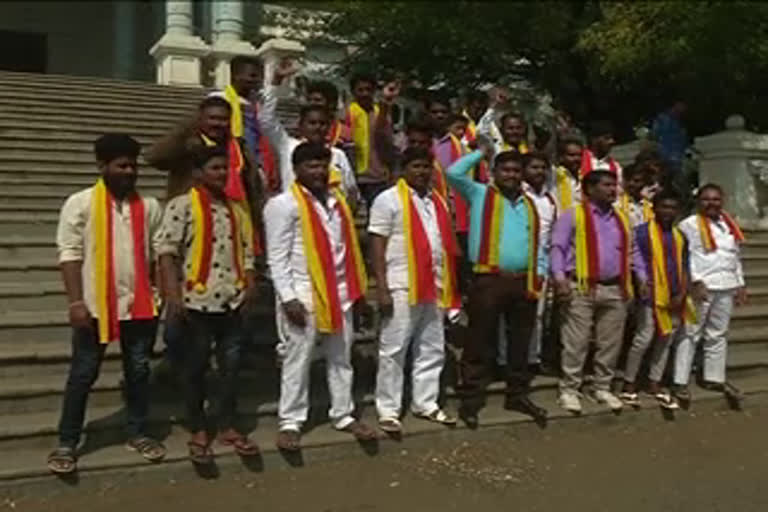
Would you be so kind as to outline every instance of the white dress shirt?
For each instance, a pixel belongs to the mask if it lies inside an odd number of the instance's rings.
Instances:
[[[263,102],[259,111],[259,121],[262,131],[268,138],[278,157],[282,192],[287,191],[295,180],[295,174],[293,169],[292,158],[293,150],[304,141],[289,135],[283,126],[277,114],[277,105],[278,101],[277,88],[273,85],[267,85],[263,92]],[[342,191],[347,198],[357,201],[358,197],[358,191],[354,172],[344,151],[336,147],[331,147],[331,165],[337,167],[341,174],[341,182]]]
[[[547,190],[546,186],[542,187],[541,193],[537,193],[528,183],[524,182],[523,187],[524,192],[532,199],[537,211],[539,219],[539,242],[548,255],[551,245],[551,234],[553,226],[557,216],[557,209],[556,202],[553,195]]]
[[[387,278],[389,291],[408,289],[408,262],[407,251],[403,221],[403,209],[396,185],[380,193],[374,201],[370,211],[368,232],[388,238],[386,250]],[[430,243],[435,283],[438,290],[442,290],[442,242],[435,207],[430,194],[422,198],[413,190],[409,188],[411,199],[418,214]]]
[[[692,215],[680,222],[679,227],[687,239],[689,245],[691,280],[696,281],[702,281],[709,290],[717,291],[734,289],[744,286],[744,281],[742,265],[740,258],[740,248],[725,222],[721,216],[716,222],[709,219],[712,235],[717,247],[715,251],[705,252],[698,226],[697,215]]]
[[[270,199],[265,206],[264,215],[267,259],[275,291],[279,302],[285,303],[298,298],[309,312],[313,310],[312,286],[304,246],[301,223],[297,202],[290,189]],[[324,205],[310,192],[309,204],[317,213],[329,238],[335,265],[339,297],[343,312],[347,310],[351,305],[347,288],[345,266],[346,248],[342,230],[342,218],[337,206],[337,200],[333,195],[329,194]]]
[[[59,263],[82,261],[82,275],[83,299],[88,310],[95,316],[98,312],[94,282],[93,240],[91,222],[91,202],[93,186],[68,197],[61,210],[56,237]],[[115,278],[117,297],[117,309],[119,320],[130,320],[134,297],[135,276],[133,238],[130,207],[128,202],[114,200],[112,206]],[[145,219],[145,247],[148,272],[157,253],[162,215],[162,210],[156,198],[144,197]]]

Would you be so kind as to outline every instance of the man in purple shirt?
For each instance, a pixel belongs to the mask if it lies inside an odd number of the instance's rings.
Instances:
[[[583,377],[583,368],[588,352],[594,325],[596,350],[594,358],[595,377],[592,397],[615,411],[622,409],[622,401],[611,392],[610,388],[622,342],[626,311],[626,303],[622,288],[621,270],[622,252],[622,228],[613,205],[617,195],[617,179],[614,173],[606,171],[592,171],[583,178],[586,205],[594,222],[598,259],[598,275],[593,287],[586,291],[581,291],[576,283],[576,234],[575,209],[567,210],[557,221],[553,229],[551,252],[551,268],[557,299],[561,302],[562,376],[559,386],[559,403],[565,410],[577,414],[581,412],[580,389]]]

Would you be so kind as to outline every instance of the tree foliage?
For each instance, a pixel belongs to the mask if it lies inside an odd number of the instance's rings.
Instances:
[[[612,117],[628,136],[632,127],[656,113],[673,96],[685,98],[691,106],[693,132],[699,133],[720,128],[727,114],[743,112],[754,125],[768,125],[768,108],[760,102],[759,90],[767,75],[768,29],[768,3],[733,1],[687,2],[679,1],[625,2],[564,1],[512,2],[425,2],[421,1],[395,2],[331,2],[335,15],[330,17],[324,31],[337,40],[347,41],[353,49],[343,67],[399,73],[425,86],[445,86],[459,92],[484,83],[506,83],[524,78],[533,86],[551,93],[557,102],[581,122],[598,117]]]

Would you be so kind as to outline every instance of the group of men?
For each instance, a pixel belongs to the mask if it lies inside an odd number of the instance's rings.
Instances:
[[[455,113],[450,96],[437,92],[428,96],[423,117],[410,121],[398,142],[390,115],[400,87],[393,81],[379,90],[375,77],[357,74],[350,83],[353,98],[342,119],[335,118],[339,92],[328,82],[311,83],[294,134],[287,131],[277,114],[279,87],[297,68],[282,62],[262,87],[260,62],[240,56],[232,61],[232,85],[203,99],[196,115],[156,144],[146,156],[152,166],[169,172],[166,208],[137,190],[139,144],[127,135],[106,134],[94,144],[100,175],[96,185],[69,197],[61,210],[57,241],[73,331],[73,355],[59,427],[59,446],[49,455],[48,466],[55,474],[75,471],[87,400],[108,342],[119,341],[122,351],[130,448],[152,462],[165,457],[165,447],[146,433],[149,392],[149,356],[162,306],[165,317],[164,337],[183,388],[190,460],[203,465],[212,462],[214,440],[246,457],[258,453],[258,447],[235,427],[242,344],[252,329],[260,279],[269,278],[274,288],[281,374],[277,447],[296,452],[309,411],[310,366],[318,349],[325,355],[332,426],[364,442],[378,438],[379,432],[355,416],[351,355],[356,319],[365,306],[369,274],[374,277],[379,326],[375,405],[381,432],[400,434],[406,378],[410,381],[410,409],[414,417],[449,426],[458,423],[441,398],[441,377],[446,361],[446,332],[453,332],[458,351],[459,417],[470,427],[477,427],[487,387],[500,367],[507,383],[505,406],[544,422],[548,412],[527,397],[536,366],[560,366],[559,402],[568,412],[581,412],[581,389],[613,410],[640,403],[638,392],[644,384],[662,407],[672,409],[691,397],[687,387],[698,342],[703,339],[703,385],[735,394],[725,379],[726,334],[732,306],[747,299],[738,251],[744,235],[722,207],[722,191],[714,184],[699,188],[699,210],[678,224],[682,205],[676,190],[666,186],[658,162],[648,158],[624,169],[609,155],[613,141],[609,123],[593,123],[588,147],[577,138],[558,137],[556,150],[544,140],[529,142],[527,120],[515,113],[498,114],[506,99],[503,92],[469,95],[465,110]],[[216,354],[219,383],[212,397],[205,384],[210,355]],[[629,316],[634,326],[624,367],[617,368]],[[675,351],[671,393],[667,391],[666,364],[671,351]],[[356,212],[368,212],[364,238],[356,231]],[[257,276],[257,259],[265,256],[269,276]],[[612,388],[619,369],[625,382],[618,394]],[[215,403],[215,416],[205,402]]]

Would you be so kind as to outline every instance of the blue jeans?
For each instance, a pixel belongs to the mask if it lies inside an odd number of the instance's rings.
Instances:
[[[236,413],[237,383],[239,374],[242,342],[242,322],[239,311],[224,313],[205,313],[193,310],[187,310],[187,316],[184,326],[183,382],[188,428],[192,433],[204,430],[208,427],[204,406],[206,395],[206,373],[214,342],[218,374],[218,426],[220,430],[225,430],[233,426]]]
[[[75,448],[79,443],[83,428],[88,397],[94,383],[97,378],[107,345],[99,343],[97,335],[97,325],[94,321],[92,329],[73,329],[72,340],[72,359],[65,392],[59,427],[59,442],[61,446]],[[149,363],[149,351],[152,345],[156,331],[156,320],[120,321],[120,344],[124,377],[124,395],[127,414],[126,430],[129,438],[144,436],[148,413],[150,368]]]

